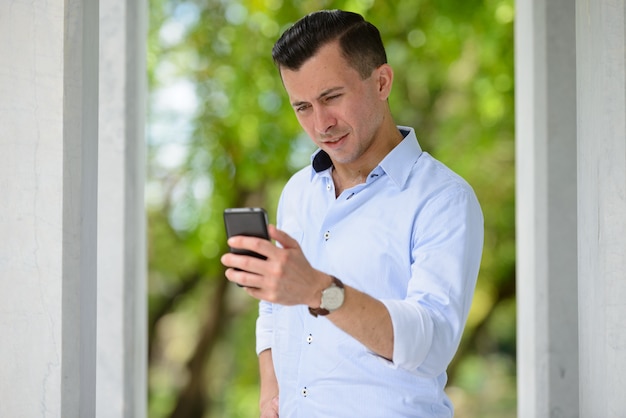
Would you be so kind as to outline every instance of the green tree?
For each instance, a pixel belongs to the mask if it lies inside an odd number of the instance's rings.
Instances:
[[[272,45],[286,26],[306,13],[323,8],[341,8],[359,12],[380,28],[396,78],[390,102],[398,123],[415,127],[423,148],[464,176],[474,187],[485,212],[485,250],[474,302],[460,350],[449,370],[449,390],[460,417],[515,416],[514,190],[513,31],[513,0],[321,1],[256,0],[244,1],[204,0],[150,0],[149,78],[152,91],[148,133],[149,157],[147,204],[149,227],[149,412],[151,417],[248,417],[257,415],[258,384],[254,348],[254,325],[258,304],[226,280],[218,257],[227,250],[221,212],[228,206],[266,206],[272,222],[279,192],[291,173],[307,164],[313,146],[303,134],[293,114],[270,55]],[[171,110],[175,102],[187,111],[182,115]]]

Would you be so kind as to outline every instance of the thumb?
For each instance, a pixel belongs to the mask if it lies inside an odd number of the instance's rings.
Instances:
[[[278,229],[273,225],[269,225],[268,228],[269,237],[279,243],[281,247],[286,249],[293,248],[299,248],[298,242],[286,233]]]

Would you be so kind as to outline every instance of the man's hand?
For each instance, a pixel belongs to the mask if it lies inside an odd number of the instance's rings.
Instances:
[[[277,395],[261,406],[261,413],[260,418],[279,418],[279,399]]]
[[[326,274],[313,268],[305,257],[297,241],[271,224],[268,228],[270,238],[279,243],[280,247],[267,240],[245,236],[236,236],[229,238],[228,245],[234,248],[250,250],[265,256],[267,260],[229,253],[222,255],[221,262],[229,269],[225,272],[227,279],[243,286],[245,291],[257,299],[288,306],[302,304],[313,307],[317,307],[321,299],[321,291],[330,285],[332,279]]]
[[[231,237],[228,241],[229,246],[253,251],[265,256],[266,260],[248,256],[229,253],[222,256],[221,261],[227,267],[226,276],[229,280],[244,286],[244,290],[254,298],[286,306],[291,306],[300,304],[315,308],[320,307],[322,291],[331,285],[332,280],[331,276],[313,268],[305,257],[297,241],[270,224],[268,230],[271,239],[279,243],[281,247],[276,246],[270,241],[256,237],[240,236]],[[382,302],[345,284],[345,300],[343,306],[326,317],[338,327],[359,341],[375,353],[392,361],[394,343],[393,326],[389,312]]]

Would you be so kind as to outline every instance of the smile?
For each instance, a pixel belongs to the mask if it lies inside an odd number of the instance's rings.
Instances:
[[[343,136],[328,140],[322,142],[326,145],[332,145],[330,146],[337,144],[347,137],[348,134],[343,135]]]

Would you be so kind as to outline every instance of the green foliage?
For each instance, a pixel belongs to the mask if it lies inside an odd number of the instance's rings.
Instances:
[[[513,0],[410,0],[393,2],[368,0],[325,1],[267,0],[232,1],[220,0],[150,0],[150,24],[148,59],[151,100],[148,135],[149,165],[147,192],[149,224],[150,389],[149,412],[150,417],[255,417],[258,389],[254,340],[255,302],[225,281],[219,258],[226,249],[222,218],[223,208],[238,206],[264,206],[273,222],[279,192],[291,173],[307,164],[313,148],[298,126],[269,53],[273,44],[285,27],[306,13],[323,8],[341,8],[359,12],[380,28],[396,78],[390,102],[398,124],[414,126],[423,148],[462,175],[475,189],[485,213],[485,250],[474,302],[460,351],[450,368],[450,391],[460,417],[515,416],[514,199]]]

